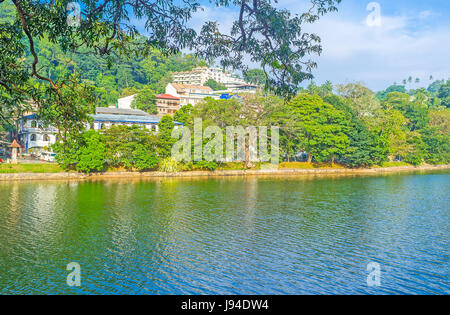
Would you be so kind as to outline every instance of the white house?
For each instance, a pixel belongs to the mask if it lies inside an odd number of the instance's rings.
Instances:
[[[217,82],[222,84],[229,88],[239,85],[246,84],[246,82],[232,74],[219,68],[199,67],[195,67],[192,71],[180,72],[176,72],[172,73],[174,83],[203,86],[209,79],[213,79]]]
[[[166,87],[166,95],[171,95],[180,99],[180,106],[184,106],[190,104],[194,106],[200,102],[207,97],[218,98],[219,96],[213,93],[215,92],[211,88],[207,86],[195,85],[183,84],[173,83],[169,83]]]
[[[18,122],[18,132],[19,142],[24,146],[24,150],[26,153],[31,152],[39,152],[48,150],[49,147],[57,141],[57,129],[51,126],[44,126],[42,122],[38,118],[36,114],[30,114],[32,115],[23,116]]]

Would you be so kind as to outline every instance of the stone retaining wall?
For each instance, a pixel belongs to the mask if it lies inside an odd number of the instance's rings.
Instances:
[[[88,175],[80,173],[20,173],[0,174],[0,181],[42,180],[65,180],[69,179],[80,180],[98,179],[119,178],[147,178],[188,177],[210,177],[233,176],[256,176],[260,175],[279,176],[291,175],[295,176],[308,175],[364,175],[401,172],[422,171],[429,171],[446,169],[450,169],[450,165],[439,165],[435,166],[429,165],[416,167],[412,166],[391,167],[385,168],[357,169],[285,169],[245,170],[229,170],[207,171],[194,171],[173,173],[153,172],[108,172]]]

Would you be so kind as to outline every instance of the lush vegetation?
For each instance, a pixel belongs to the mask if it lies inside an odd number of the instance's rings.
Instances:
[[[450,109],[443,105],[439,93],[448,82],[441,82],[442,86],[434,92],[420,90],[400,92],[387,89],[381,98],[362,84],[356,83],[338,86],[334,95],[328,83],[318,87],[311,85],[288,102],[274,95],[243,95],[241,99],[219,100],[207,98],[195,107],[188,105],[176,112],[173,119],[182,123],[191,130],[191,143],[194,143],[194,118],[201,118],[203,131],[210,126],[218,126],[224,136],[226,126],[280,126],[280,153],[281,167],[307,168],[326,167],[359,167],[434,164],[450,163]],[[160,133],[155,133],[136,127],[116,126],[100,133],[91,131],[82,134],[65,145],[57,144],[58,160],[64,168],[87,172],[104,170],[112,167],[138,171],[153,170],[171,171],[257,168],[260,164],[251,162],[246,154],[244,163],[234,167],[218,158],[210,162],[205,161],[205,147],[216,135],[203,138],[203,161],[178,163],[170,158],[172,147],[176,140],[170,136],[174,125],[171,116],[164,116],[160,123]],[[219,157],[225,157],[225,152],[217,152]]]
[[[223,85],[212,79],[209,79],[204,85],[209,87],[213,90],[216,91],[225,90],[227,89],[226,86]]]
[[[299,159],[299,154],[306,156],[309,163],[336,163],[352,167],[365,167],[392,161],[400,161],[417,165],[423,163],[449,163],[449,127],[450,81],[432,81],[428,89],[411,89],[412,83],[419,84],[421,79],[409,78],[377,93],[358,83],[334,86],[329,82],[319,86],[312,83],[305,89],[299,89],[300,83],[313,77],[311,71],[317,65],[307,56],[322,52],[318,35],[302,32],[304,25],[318,20],[321,15],[336,10],[340,0],[314,0],[305,14],[293,15],[268,0],[244,1],[215,1],[216,6],[236,7],[241,13],[233,26],[231,34],[221,34],[216,22],[206,22],[199,33],[189,27],[189,19],[201,4],[195,1],[155,1],[164,5],[156,11],[154,1],[96,3],[92,0],[83,1],[83,15],[78,28],[67,24],[67,0],[47,1],[15,0],[0,0],[0,119],[9,131],[16,116],[35,105],[44,122],[58,127],[61,141],[55,147],[60,165],[65,169],[89,172],[118,167],[133,170],[161,170],[214,169],[221,166],[220,161],[209,162],[201,161],[176,164],[169,158],[174,141],[171,137],[173,119],[165,116],[160,123],[160,132],[156,134],[134,127],[115,127],[103,132],[83,131],[95,106],[115,104],[120,96],[136,95],[132,106],[155,114],[155,93],[161,93],[171,80],[170,72],[187,70],[216,60],[225,68],[242,69],[246,81],[266,86],[264,95],[228,100],[207,99],[196,107],[184,106],[173,118],[191,128],[194,117],[202,118],[204,128],[215,124],[223,130],[226,126],[281,126],[281,159],[289,163]],[[139,17],[145,21],[146,36],[140,35],[130,17]],[[260,64],[260,69],[248,70],[242,61],[249,55],[252,61]],[[195,51],[195,55],[184,55],[179,52],[187,47]],[[215,90],[223,87],[210,80],[209,85]],[[246,157],[244,168],[255,167]]]

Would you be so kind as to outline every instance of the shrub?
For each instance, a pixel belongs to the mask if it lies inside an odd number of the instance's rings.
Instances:
[[[77,171],[89,173],[95,171],[103,171],[106,157],[106,149],[103,138],[101,134],[94,131],[89,131],[82,135],[86,145],[82,147],[79,153],[79,160],[76,166]]]
[[[163,159],[159,164],[159,171],[164,172],[170,173],[179,171],[180,167],[179,163],[173,158],[171,157],[170,157]]]

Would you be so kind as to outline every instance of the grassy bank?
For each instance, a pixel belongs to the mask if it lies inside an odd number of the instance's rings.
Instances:
[[[19,173],[57,173],[64,172],[64,170],[56,164],[0,164],[0,174]]]
[[[56,164],[46,164],[0,164],[0,174],[17,173],[59,173],[66,171]],[[318,163],[296,162],[283,162],[279,164],[279,170],[298,169],[346,169],[342,165],[327,163]],[[231,163],[222,163],[217,170],[220,171],[246,170],[245,166],[243,162],[235,162]],[[389,167],[410,166],[412,165],[402,162],[386,162],[379,166],[374,166],[374,168],[378,168],[382,167],[385,168]],[[122,168],[108,168],[106,172],[128,172],[129,170]],[[261,164],[258,162],[253,170],[257,170],[261,169]],[[196,169],[192,170],[196,172]]]

